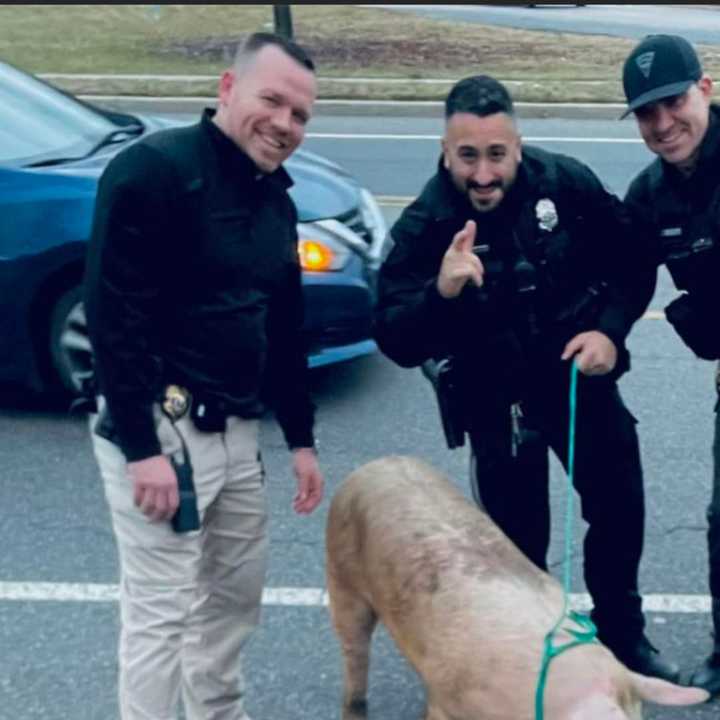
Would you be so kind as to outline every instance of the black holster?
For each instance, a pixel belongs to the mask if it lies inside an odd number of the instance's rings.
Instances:
[[[179,504],[177,509],[170,521],[174,531],[180,533],[200,529],[200,521],[193,476],[193,469],[190,459],[190,455],[184,440],[175,426],[173,420],[168,418],[173,425],[181,444],[181,449],[176,453],[167,455],[176,476],[178,484]],[[101,407],[93,430],[95,434],[119,446],[119,439],[106,404]]]
[[[423,363],[421,367],[423,374],[431,383],[435,392],[442,426],[448,448],[453,449],[464,446],[465,440],[465,428],[463,420],[464,414],[462,408],[461,398],[457,382],[457,375],[452,358],[448,357],[437,361],[433,359]]]
[[[193,470],[188,451],[183,441],[182,463],[178,461],[174,456],[170,454],[169,459],[177,477],[179,496],[179,505],[171,520],[172,529],[177,533],[193,531],[200,529],[200,521],[195,488],[193,478]]]

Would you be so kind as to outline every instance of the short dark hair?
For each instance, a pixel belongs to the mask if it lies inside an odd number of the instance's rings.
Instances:
[[[513,103],[510,95],[504,85],[490,76],[482,75],[477,75],[462,79],[453,86],[445,101],[445,119],[449,118],[456,113],[470,113],[483,117],[497,113],[505,113],[512,117],[514,113]]]
[[[315,73],[315,66],[307,51],[295,42],[281,35],[263,32],[258,32],[249,36],[238,48],[235,59],[236,64],[258,53],[263,47],[273,45],[278,47],[290,57],[310,71]]]

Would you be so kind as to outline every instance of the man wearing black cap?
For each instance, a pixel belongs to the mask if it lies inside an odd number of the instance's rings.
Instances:
[[[656,265],[666,264],[680,295],[665,308],[665,315],[687,346],[700,358],[714,360],[720,358],[720,330],[717,322],[720,312],[720,107],[711,103],[713,82],[703,71],[695,50],[684,38],[670,35],[652,35],[645,38],[631,53],[624,64],[623,79],[628,108],[623,117],[633,112],[645,144],[658,157],[633,180],[625,200],[646,216],[652,227],[650,256]],[[714,695],[720,695],[720,417],[717,403],[715,407],[714,478],[712,497],[708,510],[709,579],[715,640],[712,653],[691,678],[691,683],[703,687]],[[720,373],[716,378],[716,388],[720,393]]]

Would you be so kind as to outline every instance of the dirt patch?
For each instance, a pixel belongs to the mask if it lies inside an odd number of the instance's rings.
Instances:
[[[447,40],[439,38],[396,39],[389,42],[382,39],[331,38],[311,36],[304,39],[303,43],[320,67],[325,66],[341,69],[354,70],[367,64],[367,58],[373,58],[373,65],[417,70],[419,66],[431,64],[434,70],[454,72],[461,66],[477,63],[478,57],[482,57],[484,62],[490,65],[495,63],[509,52],[504,48],[494,48],[481,42],[473,45],[457,44],[448,44]]]
[[[192,59],[202,58],[212,61],[230,62],[234,56],[237,46],[244,39],[236,37],[230,38],[207,37],[168,43],[158,48],[156,52],[161,55],[178,55]]]
[[[525,76],[543,66],[543,73],[568,77],[573,75],[573,68],[586,63],[588,50],[598,41],[593,38],[585,38],[583,42],[563,42],[563,35],[550,33],[524,33],[529,37],[515,37],[512,43],[502,43],[482,36],[486,33],[479,32],[472,40],[460,40],[456,37],[449,43],[447,37],[439,33],[410,38],[331,37],[315,34],[306,34],[297,37],[298,42],[310,52],[321,74],[363,75],[367,76],[397,74],[408,77],[424,76],[431,67],[433,77],[455,77],[489,68],[502,68],[505,77],[521,73]],[[215,36],[174,41],[160,48],[159,52],[189,58],[228,62],[233,56],[238,43],[243,38]],[[620,41],[616,43],[617,63],[621,62],[631,43]],[[605,47],[605,57],[609,50]]]
[[[434,68],[453,69],[459,64],[476,62],[479,52],[490,62],[499,54],[493,49],[479,45],[471,48],[455,45],[448,47],[447,42],[437,39],[396,39],[391,42],[381,39],[330,38],[315,36],[297,38],[319,67],[332,67],[338,69],[355,70],[367,64],[367,58],[372,58],[374,66],[386,66],[416,68],[418,64],[432,62]],[[243,40],[234,36],[227,38],[211,37],[173,42],[158,51],[164,53],[178,54],[185,57],[227,61],[233,57],[236,46]]]

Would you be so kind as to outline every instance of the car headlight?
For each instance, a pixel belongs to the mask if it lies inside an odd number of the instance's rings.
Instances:
[[[365,188],[361,188],[360,192],[361,202],[360,209],[363,222],[368,229],[372,240],[369,250],[369,256],[375,262],[379,262],[384,256],[384,249],[388,236],[388,231],[387,224],[380,208],[373,195]]]
[[[303,270],[319,272],[338,271],[345,267],[349,260],[351,251],[339,235],[330,228],[324,226],[323,221],[313,223],[299,223],[297,227],[299,236],[298,251],[301,266]]]
[[[299,243],[298,250],[300,257],[301,267],[306,270],[319,271],[326,271],[332,269],[335,259],[335,252],[326,244],[317,240],[301,239]]]

